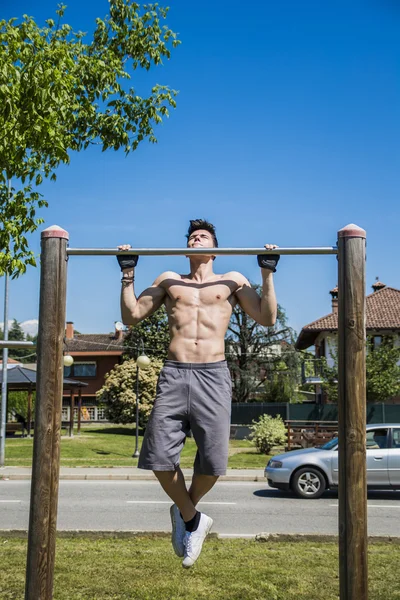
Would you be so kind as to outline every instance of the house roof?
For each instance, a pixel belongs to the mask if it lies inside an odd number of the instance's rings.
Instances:
[[[70,352],[92,352],[104,351],[104,353],[111,351],[120,351],[122,355],[124,348],[124,337],[118,338],[112,333],[107,334],[74,334],[73,339],[65,339],[66,350]]]
[[[28,389],[29,387],[36,388],[36,382],[37,372],[34,370],[18,366],[7,371],[7,385],[9,389]],[[64,378],[63,383],[63,389],[70,389],[82,387],[86,387],[88,384],[80,381]],[[2,373],[0,370],[0,383],[2,383]]]
[[[7,364],[17,365],[22,363],[21,362],[21,361],[13,359],[8,357]],[[4,360],[0,360],[0,365],[2,365],[3,361]]]
[[[400,290],[390,287],[385,287],[374,292],[366,297],[366,330],[400,330]],[[303,327],[296,342],[296,349],[305,349],[311,346],[320,332],[330,332],[337,331],[338,327],[338,313],[331,313]]]

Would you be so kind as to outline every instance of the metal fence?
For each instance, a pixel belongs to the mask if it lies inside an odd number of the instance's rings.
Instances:
[[[301,404],[277,403],[233,403],[232,408],[231,424],[236,425],[247,425],[251,424],[253,420],[257,420],[261,415],[266,414],[270,415],[274,417],[280,415],[283,420],[327,421],[338,421],[338,409],[337,405],[322,405],[313,403]],[[370,403],[367,406],[367,423],[400,423],[400,405],[392,404]]]

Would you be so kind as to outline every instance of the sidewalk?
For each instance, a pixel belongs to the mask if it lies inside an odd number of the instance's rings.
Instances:
[[[118,467],[108,468],[94,467],[90,468],[72,467],[60,467],[60,480],[152,480],[156,481],[156,478],[151,471],[147,471],[133,467]],[[219,478],[219,481],[261,481],[266,483],[263,469],[228,469],[226,475]],[[31,468],[21,467],[4,467],[0,469],[0,480],[27,480],[31,479]],[[190,480],[193,473],[193,469],[182,469],[186,480]]]

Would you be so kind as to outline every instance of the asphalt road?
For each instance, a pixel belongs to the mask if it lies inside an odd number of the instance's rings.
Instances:
[[[213,532],[226,536],[253,536],[258,533],[337,534],[338,500],[336,492],[329,492],[321,499],[312,501],[298,499],[289,494],[273,490],[262,482],[219,482],[200,504],[199,508],[214,519]],[[60,481],[58,530],[137,531],[170,531],[169,508],[171,503],[157,482],[139,481]],[[0,480],[0,530],[28,529],[30,481]],[[368,497],[368,535],[383,535],[400,536],[400,492],[369,492]]]

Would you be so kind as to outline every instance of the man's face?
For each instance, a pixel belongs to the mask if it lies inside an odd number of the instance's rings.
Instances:
[[[207,248],[214,247],[214,242],[211,233],[206,230],[199,229],[193,232],[189,237],[187,245],[190,248],[205,247]]]
[[[189,237],[187,244],[188,248],[210,248],[214,247],[214,242],[212,234],[206,230],[199,229],[193,232]],[[212,257],[215,258],[215,256]]]

